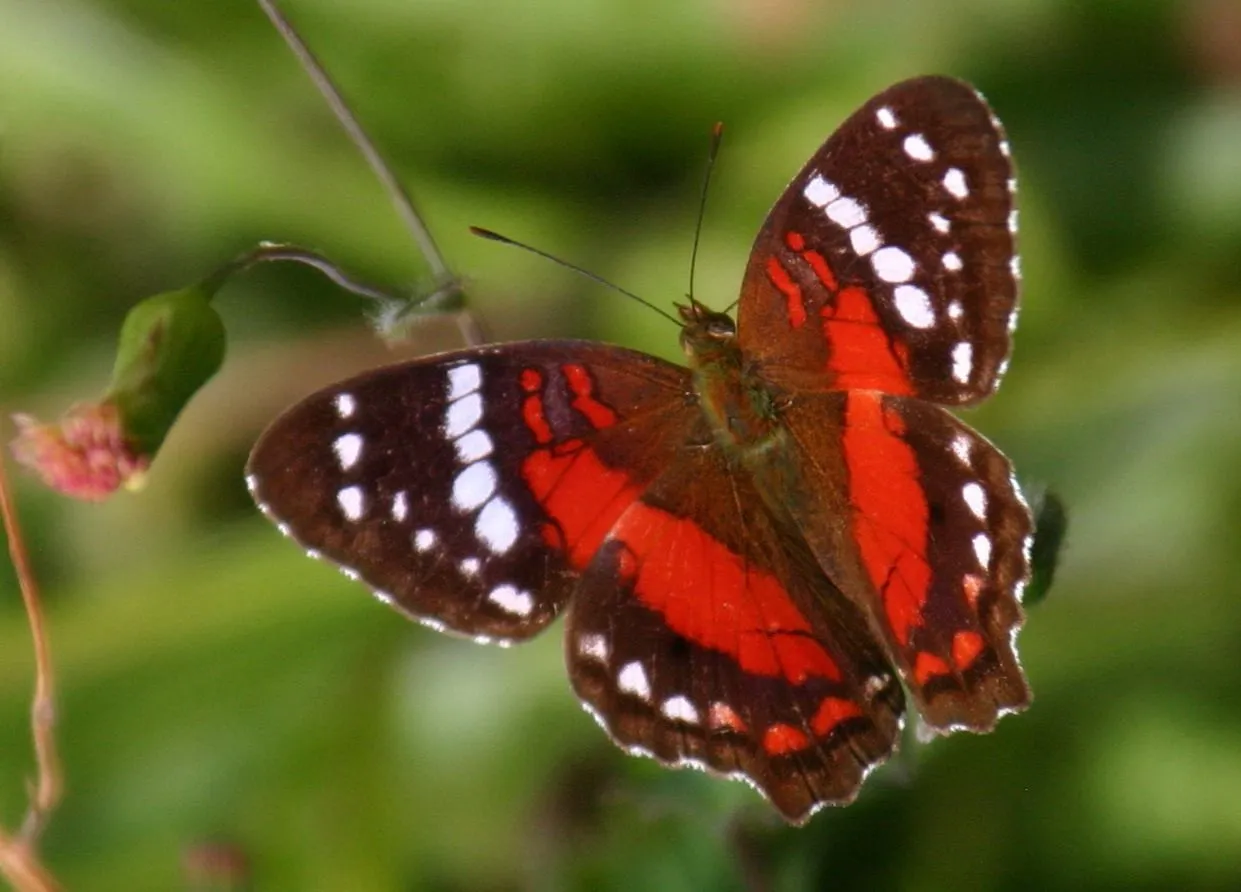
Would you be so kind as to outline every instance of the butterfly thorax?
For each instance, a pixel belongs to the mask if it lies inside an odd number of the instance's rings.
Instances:
[[[695,302],[679,309],[685,322],[680,339],[691,369],[700,404],[720,445],[745,451],[764,450],[770,446],[779,429],[774,397],[767,383],[760,378],[751,364],[747,362],[737,342],[735,323],[727,314],[713,312]]]

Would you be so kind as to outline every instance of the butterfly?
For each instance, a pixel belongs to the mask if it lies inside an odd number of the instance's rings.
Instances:
[[[743,277],[736,321],[692,299],[679,309],[686,367],[622,347],[587,341],[541,340],[471,347],[374,370],[314,394],[276,420],[256,443],[247,478],[256,502],[285,534],[372,588],[380,599],[431,627],[504,644],[529,639],[564,612],[568,677],[579,699],[620,747],[674,766],[693,766],[749,782],[791,823],[802,823],[821,806],[853,801],[866,775],[895,751],[909,700],[925,732],[990,731],[1002,715],[1026,708],[1031,696],[1015,648],[1034,526],[1009,462],[992,444],[945,409],[979,403],[996,389],[1008,361],[1018,302],[1014,173],[1003,129],[979,94],[965,82],[926,76],[897,84],[866,102],[822,145],[780,197],[758,234]]]

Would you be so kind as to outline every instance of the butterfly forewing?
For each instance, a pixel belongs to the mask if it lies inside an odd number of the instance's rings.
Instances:
[[[321,391],[288,411],[267,430],[251,455],[248,478],[256,501],[290,537],[368,583],[379,595],[420,620],[464,634],[506,640],[527,638],[547,626],[567,601],[579,571],[617,514],[664,464],[682,440],[675,423],[683,419],[687,371],[643,354],[586,342],[545,342],[538,344],[478,348],[379,369]],[[626,453],[622,471],[612,466],[618,450]]]
[[[738,332],[745,350],[763,364],[769,378],[799,389],[876,389],[952,405],[978,401],[994,391],[1007,360],[1017,303],[1017,274],[1013,171],[1003,130],[982,98],[969,85],[948,78],[926,77],[900,83],[873,98],[841,125],[800,172],[772,210],[758,236],[743,281]]]
[[[901,726],[904,695],[882,647],[865,635],[863,614],[831,585],[800,538],[780,530],[749,482],[731,469],[720,449],[685,450],[619,518],[586,573],[570,608],[566,629],[566,653],[574,689],[618,743],[673,765],[692,765],[743,777],[762,791],[790,821],[801,822],[820,806],[852,801],[865,775],[892,752]]]

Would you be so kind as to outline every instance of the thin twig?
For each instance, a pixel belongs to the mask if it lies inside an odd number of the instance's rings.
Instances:
[[[38,839],[60,800],[63,787],[62,774],[55,741],[55,683],[53,663],[45,630],[40,596],[21,532],[3,461],[0,459],[0,512],[8,541],[9,551],[27,614],[34,647],[35,665],[35,683],[31,709],[31,725],[38,775],[20,834],[14,839],[0,831],[0,868],[18,889],[51,889],[57,887],[39,864],[34,851]]]
[[[387,190],[401,218],[411,233],[430,268],[435,284],[440,285],[450,282],[455,278],[428,228],[417,210],[410,194],[393,172],[361,125],[336,86],[312,52],[277,6],[274,0],[257,0],[260,6],[291,49],[332,110],[351,140],[363,155],[368,164]]]
[[[11,838],[0,829],[0,874],[19,892],[57,892],[61,888],[54,878],[40,862],[32,847],[20,838]]]
[[[411,303],[407,298],[398,297],[354,278],[331,260],[314,251],[292,244],[263,241],[259,243],[256,247],[238,256],[209,275],[204,286],[209,293],[214,292],[232,276],[262,262],[279,261],[293,261],[315,268],[339,286],[350,292],[377,302],[382,306]],[[439,296],[437,292],[412,303],[421,304]]]
[[[462,283],[449,266],[416,206],[410,193],[381,154],[324,68],[274,0],[257,0],[258,4],[290,48],[344,130],[380,181],[431,270],[433,286],[425,297],[404,300],[413,308],[422,307],[437,309],[449,301],[462,296]],[[408,308],[384,300],[380,333],[388,340],[404,338],[401,322],[409,316]],[[459,329],[466,344],[476,345],[486,340],[485,332],[469,310],[457,307],[453,312]],[[321,266],[321,270],[332,277],[332,271]],[[341,282],[346,287],[361,293],[365,292]]]
[[[212,272],[201,285],[209,293],[213,293],[235,274],[242,272],[259,263],[277,261],[292,261],[312,267],[346,290],[376,302],[377,307],[372,317],[380,334],[388,340],[400,340],[405,336],[397,323],[414,315],[444,312],[444,304],[452,300],[457,293],[457,283],[448,283],[435,290],[416,297],[399,297],[356,279],[326,257],[314,251],[287,243],[261,242],[254,248],[245,252]],[[478,345],[486,340],[485,334],[471,313],[465,310],[457,310],[452,313],[467,345]]]
[[[49,645],[46,636],[40,597],[10,492],[4,463],[0,460],[0,511],[8,539],[10,553],[27,613],[34,645],[36,677],[31,713],[32,728],[38,771],[38,779],[31,810],[23,824],[22,837],[29,840],[36,839],[50,814],[59,802],[62,789],[61,771],[55,743],[54,669]]]

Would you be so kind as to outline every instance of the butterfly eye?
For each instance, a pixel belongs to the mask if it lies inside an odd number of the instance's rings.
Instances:
[[[710,319],[706,326],[706,332],[711,338],[719,340],[727,340],[733,338],[736,333],[736,328],[732,319],[725,316]]]

